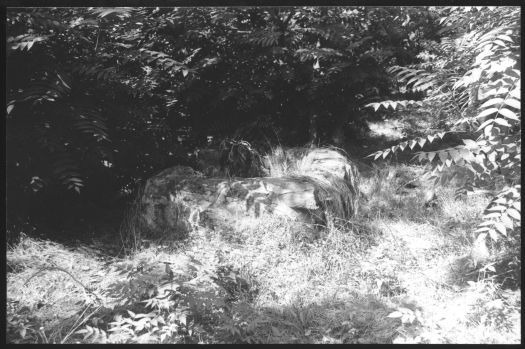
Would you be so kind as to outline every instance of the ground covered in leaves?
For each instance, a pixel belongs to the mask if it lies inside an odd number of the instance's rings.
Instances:
[[[7,338],[10,343],[514,343],[520,343],[521,302],[518,276],[509,274],[503,283],[497,268],[476,269],[472,249],[475,237],[472,231],[489,199],[481,194],[455,198],[452,185],[437,190],[435,200],[430,204],[423,202],[430,185],[420,179],[423,170],[420,166],[386,164],[363,171],[361,187],[367,198],[361,205],[357,219],[313,233],[288,220],[269,216],[239,218],[234,229],[221,230],[197,229],[184,241],[176,242],[167,237],[162,241],[143,240],[136,250],[124,253],[118,237],[64,244],[25,236],[7,250]],[[418,185],[405,185],[416,178]]]

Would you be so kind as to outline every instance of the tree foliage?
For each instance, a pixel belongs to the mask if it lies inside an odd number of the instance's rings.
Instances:
[[[521,182],[521,106],[520,9],[513,7],[460,7],[439,9],[440,18],[438,22],[442,28],[438,31],[443,36],[439,43],[428,42],[426,50],[419,53],[420,62],[410,66],[394,66],[388,69],[404,91],[417,90],[427,92],[421,105],[430,105],[436,111],[436,119],[442,119],[446,121],[439,133],[417,138],[372,154],[376,158],[385,158],[408,147],[413,150],[418,144],[421,150],[414,155],[418,160],[430,163],[437,182],[445,182],[458,173],[465,178],[462,190],[472,190],[476,188],[493,189],[499,183],[505,184],[487,208],[482,222],[476,231],[488,233],[493,240],[517,231],[520,226]],[[463,131],[467,136],[461,145],[436,151],[424,151],[424,145],[438,139],[442,139],[445,132]],[[376,110],[381,106],[396,108],[411,100],[368,104]],[[457,171],[444,171],[453,168]]]
[[[39,8],[9,9],[7,19],[7,140],[8,206],[39,209],[45,201],[54,200],[70,208],[71,199],[105,204],[132,190],[136,183],[169,165],[190,163],[197,148],[226,139],[251,142],[257,148],[276,142],[292,145],[308,142],[342,144],[348,122],[361,120],[360,108],[414,108],[431,105],[444,126],[435,134],[413,139],[372,155],[375,159],[440,140],[448,131],[469,131],[476,139],[466,139],[462,146],[415,154],[419,160],[431,162],[437,173],[450,166],[464,168],[466,189],[491,186],[499,176],[512,188],[519,189],[521,142],[519,28],[519,9],[508,7],[487,8],[369,7],[192,8]],[[505,232],[519,223],[513,210],[505,220]],[[409,100],[393,100],[392,85]],[[480,227],[495,237],[496,225]],[[488,213],[490,223],[496,218]]]
[[[7,17],[7,161],[9,206],[27,207],[27,202],[52,199],[64,203],[65,208],[80,193],[83,200],[107,203],[121,191],[129,191],[135,183],[170,165],[191,162],[191,154],[201,145],[227,138],[247,140],[259,147],[266,142],[342,142],[345,124],[356,117],[361,103],[382,94],[389,83],[381,64],[392,59],[402,63],[412,63],[422,38],[433,35],[433,15],[424,8],[323,7],[277,8],[121,8],[10,8]]]

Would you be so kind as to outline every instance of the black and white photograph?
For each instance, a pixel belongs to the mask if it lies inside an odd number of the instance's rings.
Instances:
[[[317,5],[147,5],[143,7],[4,6],[6,166],[6,318],[6,344],[521,344],[521,6],[441,6]]]

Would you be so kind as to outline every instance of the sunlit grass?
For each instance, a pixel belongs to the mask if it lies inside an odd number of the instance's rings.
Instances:
[[[361,180],[361,189],[368,199],[362,203],[360,215],[354,220],[328,230],[316,229],[288,219],[264,215],[260,217],[238,217],[234,226],[213,231],[202,229],[192,232],[186,243],[153,242],[124,258],[106,265],[89,255],[67,250],[64,246],[28,239],[8,250],[7,260],[10,267],[8,277],[8,314],[21,313],[23,304],[26,313],[38,316],[39,301],[44,304],[48,313],[69,296],[72,300],[71,310],[78,314],[86,308],[85,291],[63,272],[50,271],[22,286],[28,277],[38,270],[40,261],[46,256],[87,284],[94,278],[93,288],[101,295],[114,282],[127,277],[108,273],[108,267],[118,262],[121,268],[133,269],[141,264],[154,266],[150,273],[162,277],[165,260],[183,266],[190,260],[200,261],[197,275],[204,277],[182,297],[193,302],[192,310],[199,327],[195,333],[196,341],[202,343],[233,342],[276,343],[520,343],[520,291],[504,290],[491,278],[483,280],[467,266],[468,254],[475,236],[472,231],[488,201],[482,194],[455,199],[453,187],[437,189],[435,206],[425,207],[423,197],[430,186],[423,180],[415,188],[399,190],[406,183],[420,177],[422,170],[419,166],[381,166]],[[210,275],[227,266],[245,280],[250,290],[241,292],[231,303],[228,313],[221,313],[219,307],[196,304],[207,299],[217,303],[224,297],[221,288],[205,275]],[[45,328],[48,342],[59,342],[71,331],[73,320],[52,324]],[[400,319],[387,316],[401,307],[420,312],[420,317],[411,323],[402,323]],[[46,342],[41,335],[28,331],[32,342]],[[38,319],[26,320],[36,325]],[[74,305],[73,300],[80,302],[83,306]],[[10,338],[16,337],[11,327]],[[176,282],[187,282],[182,277]]]

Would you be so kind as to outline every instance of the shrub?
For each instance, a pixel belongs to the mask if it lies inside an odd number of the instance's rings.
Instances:
[[[515,240],[521,224],[520,210],[521,200],[521,118],[520,89],[521,77],[519,65],[520,11],[518,7],[459,7],[439,9],[442,39],[440,43],[428,42],[426,50],[419,55],[421,63],[407,67],[393,66],[389,70],[404,90],[423,91],[428,94],[421,102],[407,101],[390,101],[367,104],[374,109],[413,105],[431,106],[434,111],[437,126],[442,120],[437,133],[403,142],[390,148],[372,153],[374,159],[383,158],[406,149],[413,150],[418,146],[422,149],[413,157],[420,161],[427,161],[431,166],[435,184],[447,182],[461,171],[465,178],[463,186],[458,190],[458,195],[479,188],[500,191],[488,205],[476,232],[488,234],[492,240],[496,241],[503,236],[508,240]],[[463,145],[432,151],[422,151],[425,146],[444,137],[447,132],[464,132]],[[448,171],[455,168],[459,171]]]

